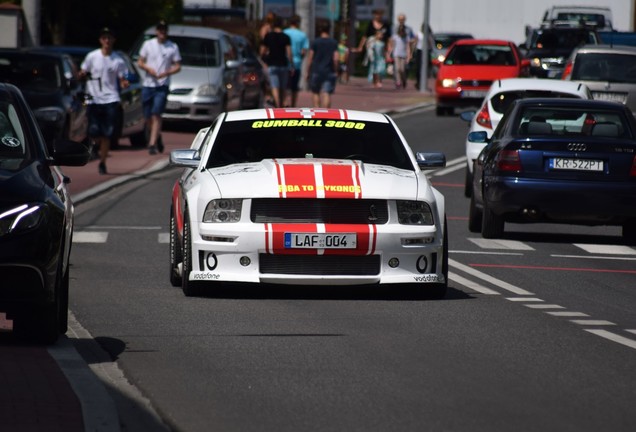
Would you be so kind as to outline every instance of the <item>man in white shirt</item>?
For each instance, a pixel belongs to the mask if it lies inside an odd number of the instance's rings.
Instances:
[[[166,21],[160,21],[156,27],[156,37],[145,41],[140,49],[138,66],[147,73],[143,81],[142,95],[144,114],[150,134],[149,139],[149,154],[155,154],[163,151],[163,144],[160,137],[162,121],[161,116],[164,112],[169,92],[170,76],[177,73],[181,70],[181,58],[178,46],[167,38],[168,28]]]
[[[129,83],[126,79],[128,71],[125,61],[117,53],[113,52],[115,37],[109,28],[102,28],[99,39],[101,47],[88,53],[81,65],[80,77],[87,78],[87,92],[90,96],[88,103],[88,115],[89,123],[88,134],[98,145],[100,161],[98,170],[100,174],[106,174],[106,161],[110,147],[110,143],[117,121],[117,116],[120,105],[120,98],[119,89],[128,87]]]

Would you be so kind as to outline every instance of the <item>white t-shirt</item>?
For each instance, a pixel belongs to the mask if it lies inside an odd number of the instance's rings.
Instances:
[[[92,96],[88,103],[91,104],[106,104],[120,101],[119,86],[119,79],[125,77],[128,71],[125,61],[116,53],[114,52],[107,56],[103,55],[101,49],[97,49],[88,53],[81,65],[81,69],[91,74],[91,78],[87,82],[87,93]]]
[[[144,59],[147,66],[155,70],[158,75],[167,71],[176,63],[181,62],[181,58],[179,48],[174,42],[167,40],[163,43],[159,43],[158,39],[155,37],[144,42],[140,50],[139,55]],[[143,87],[156,87],[169,85],[170,80],[169,76],[163,78],[159,80],[147,74],[143,81]]]

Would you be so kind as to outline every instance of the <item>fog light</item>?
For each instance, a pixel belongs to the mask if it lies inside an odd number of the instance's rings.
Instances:
[[[399,260],[396,258],[391,258],[388,262],[388,263],[391,268],[395,268],[399,266]]]
[[[242,256],[240,259],[240,264],[245,267],[249,266],[251,263],[251,262],[250,258],[246,256]]]

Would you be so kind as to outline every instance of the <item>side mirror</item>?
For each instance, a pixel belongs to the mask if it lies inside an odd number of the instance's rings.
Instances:
[[[467,137],[468,141],[476,143],[487,143],[488,141],[488,137],[486,132],[484,131],[474,131],[469,133]]]
[[[417,152],[416,157],[418,166],[423,170],[438,168],[442,168],[446,166],[446,158],[444,153],[438,152],[424,153],[426,152]]]
[[[198,150],[190,149],[183,150],[175,150],[170,153],[170,165],[179,167],[188,168],[197,168],[200,162],[200,158],[198,155]]]
[[[63,166],[84,166],[89,160],[91,155],[88,147],[82,143],[64,139],[57,139],[52,142],[52,165]]]
[[[474,117],[476,113],[475,111],[464,111],[459,114],[459,117],[463,120],[469,123],[473,121],[472,120]]]

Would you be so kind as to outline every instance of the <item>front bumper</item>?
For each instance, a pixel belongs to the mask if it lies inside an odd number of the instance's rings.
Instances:
[[[222,112],[223,108],[222,99],[216,96],[212,97],[206,96],[178,95],[170,94],[162,118],[168,120],[180,120],[202,122],[210,122]]]

